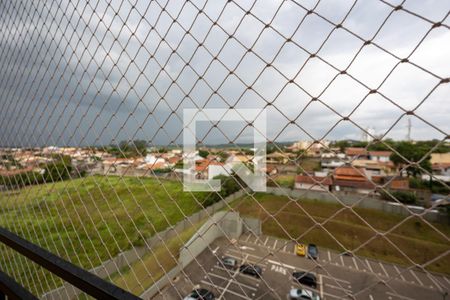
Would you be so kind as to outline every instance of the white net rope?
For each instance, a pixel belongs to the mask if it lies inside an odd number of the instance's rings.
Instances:
[[[393,299],[444,299],[450,289],[449,190],[449,86],[450,4],[446,1],[201,1],[4,1],[0,2],[0,215],[1,226],[143,298],[174,299],[183,298],[195,288],[206,288],[220,299],[284,299],[294,289],[311,290],[322,298]],[[232,124],[224,117],[206,119],[193,134],[198,152],[194,154],[196,176],[205,180],[215,165],[221,168],[221,192],[193,192],[185,189],[183,162],[190,153],[182,152],[185,125],[196,120],[182,119],[185,109],[254,109],[258,117],[267,112],[266,155],[267,192],[255,192],[227,166],[237,161],[249,164],[258,156],[252,149],[252,134],[259,129],[245,119]],[[2,244],[0,269],[39,296],[50,298],[81,298],[85,295]],[[223,264],[224,256],[262,267],[262,275],[253,279]],[[320,252],[319,259],[299,258],[300,244],[316,244]],[[316,275],[316,284],[312,285],[292,278],[296,270]],[[303,248],[306,255],[313,246]]]

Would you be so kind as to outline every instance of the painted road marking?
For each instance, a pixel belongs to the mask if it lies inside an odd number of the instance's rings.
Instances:
[[[329,285],[328,283],[324,285],[326,286],[333,289],[339,290],[344,292],[348,292],[346,293],[350,292],[350,290],[339,286],[337,286],[330,284]]]
[[[352,259],[354,263],[356,269],[359,270],[356,260],[353,256]]]
[[[381,267],[381,268],[385,274],[386,277],[389,277],[389,275],[384,267],[382,263],[378,262]]]
[[[265,247],[267,242],[269,238],[270,237],[266,237],[266,239],[264,243],[264,245]]]
[[[220,248],[218,245],[213,251],[212,249],[212,253],[215,254],[218,250]]]
[[[241,273],[238,273],[238,276],[241,277],[251,280],[255,282],[258,287],[259,285],[259,284],[261,280],[262,279],[259,279],[250,275],[246,275]]]
[[[323,292],[324,296],[327,296],[324,298],[329,299],[330,297],[332,298],[339,299],[341,300],[342,298],[342,296],[338,296],[325,292]],[[323,299],[322,297],[321,299]]]
[[[328,255],[328,259],[331,263],[331,256],[330,251],[327,250]]]
[[[397,297],[401,299],[410,300],[414,300],[414,299],[404,296],[396,294],[389,292],[387,292],[385,293],[391,296]]]
[[[249,289],[254,291],[258,290],[255,287],[242,283],[234,279],[232,283]],[[228,278],[218,275],[214,273],[207,273],[211,276],[224,280],[228,280],[231,278]]]
[[[227,273],[230,277],[232,276],[232,272],[230,272],[231,270],[215,265],[214,264],[214,268],[227,272]],[[214,269],[211,269],[211,273],[213,270]]]
[[[245,241],[246,242],[248,242],[249,238],[250,240],[251,235],[248,235]]]
[[[274,272],[281,273],[282,275],[286,275],[287,273],[286,267],[285,269],[284,267],[272,264],[271,269],[271,271],[276,271]]]
[[[251,247],[247,246],[243,245],[245,246],[242,246],[238,247],[242,250],[248,250],[255,251],[255,249]]]
[[[435,285],[439,291],[442,291],[442,289],[438,283],[437,283],[435,278],[433,278],[427,271],[426,275],[433,284],[434,285],[430,285],[430,287],[434,288]]]
[[[272,260],[268,260],[269,263],[287,268],[296,271],[294,270],[308,271],[308,270],[300,268],[301,267],[295,267],[291,265],[287,264]],[[338,282],[342,282],[346,284],[348,284],[351,282],[341,279],[326,275],[320,275],[320,276],[331,279]]]
[[[260,266],[263,271],[267,270],[266,269],[265,263],[266,264],[268,263],[262,258],[258,256],[247,253],[246,253],[244,258],[242,261],[242,263],[248,262],[248,263]],[[233,249],[229,249],[227,251],[226,253],[228,256],[238,259],[240,258],[228,253],[228,251],[234,251],[239,252]],[[255,257],[256,258],[256,262],[255,260],[251,260],[250,261],[249,256]],[[264,265],[261,265],[262,264]]]
[[[374,300],[373,296],[370,294],[369,293],[369,298],[370,300]]]
[[[218,300],[222,299],[222,298],[227,291],[227,290],[231,284],[233,280],[233,277],[237,276],[236,275],[239,271],[240,270],[236,270],[233,275],[229,280],[227,284],[223,290],[221,294],[218,298]]]
[[[342,264],[342,266],[346,267],[345,266],[344,261],[342,255],[339,256]]]
[[[286,249],[288,245],[289,244],[285,244],[284,248],[283,249],[284,252],[287,252],[287,249]]]
[[[446,283],[450,284],[450,282],[448,278],[444,276],[441,276],[448,282]]]
[[[276,238],[273,246],[274,251],[276,249],[277,241],[278,241]]]
[[[256,255],[250,254],[251,253],[247,253],[245,254],[249,257],[253,257],[258,261],[258,265],[260,263],[266,264],[265,259]],[[240,258],[235,256],[234,256],[231,254],[229,254],[229,251],[237,252],[239,254],[243,253],[233,249],[228,249],[226,253],[227,255],[235,258]]]
[[[276,265],[287,268],[294,270],[297,268],[291,265],[286,264],[271,260],[268,260],[268,262],[274,265]]]
[[[202,280],[201,281],[202,283],[207,285],[211,286],[220,291],[221,290],[223,291],[219,298],[217,299],[221,299],[221,298],[225,292],[232,294],[246,300],[251,300],[251,298],[245,296],[233,291],[229,290],[226,289],[228,288],[224,288],[220,286],[218,286],[212,283]]]
[[[371,273],[374,273],[369,261],[366,259],[365,260],[369,268]]]
[[[322,275],[319,275],[319,279],[320,293],[320,298],[323,299],[323,280]]]
[[[406,282],[405,278],[404,277],[400,271],[397,267],[396,265],[393,265],[395,269],[399,275],[402,280]]]
[[[415,271],[414,273],[411,269],[409,270],[411,274],[412,274],[419,284],[423,286],[423,283],[422,282],[415,273]]]

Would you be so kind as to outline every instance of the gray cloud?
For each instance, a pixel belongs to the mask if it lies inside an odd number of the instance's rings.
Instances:
[[[77,2],[1,2],[0,7],[0,129],[0,146],[17,145],[22,146],[52,144],[71,145],[103,144],[130,138],[143,138],[154,144],[180,143],[182,109],[188,107],[221,107],[264,108],[268,104],[269,119],[268,138],[280,141],[309,138],[302,129],[314,138],[360,138],[361,130],[350,122],[341,122],[336,112],[349,117],[362,128],[374,128],[376,133],[397,139],[405,138],[407,118],[403,111],[414,109],[418,117],[412,115],[413,139],[443,138],[449,131],[449,84],[441,85],[429,95],[440,79],[449,77],[450,31],[444,25],[432,30],[416,49],[433,24],[401,10],[392,12],[393,8],[377,0],[353,2],[332,0],[322,1],[314,8],[315,1],[259,1],[253,2],[201,1],[136,1],[99,1],[94,3],[81,0]],[[450,10],[448,1],[405,1],[403,7],[434,22],[441,21]],[[227,142],[218,132],[208,135],[207,142]],[[390,13],[391,14],[373,41],[380,46],[362,44],[376,33]],[[224,125],[228,132],[239,132],[240,125]],[[413,52],[409,59],[413,64],[399,62],[394,56],[405,58]],[[334,29],[330,22],[340,23],[348,13],[341,29]],[[378,89],[381,94],[366,95],[370,89]],[[307,13],[305,9],[313,9],[321,16]],[[337,75],[343,68],[347,68],[347,75]],[[321,102],[310,102],[311,97],[319,97]],[[318,56],[310,59],[310,53],[316,51]],[[293,40],[289,43],[279,33]]]

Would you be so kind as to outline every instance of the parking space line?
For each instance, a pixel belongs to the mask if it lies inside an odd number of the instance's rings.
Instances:
[[[245,253],[246,256],[248,257],[248,256],[256,258],[259,262],[257,263],[264,263],[265,265],[265,258],[254,255],[249,253]],[[234,249],[228,249],[226,252],[226,254],[233,257],[233,258],[242,259],[242,257],[238,257],[234,256],[231,254],[229,254],[229,250],[230,251],[236,252],[240,254],[241,252]]]
[[[449,279],[445,276],[442,276],[449,285],[450,283]]]
[[[365,260],[371,273],[374,273],[369,261],[366,259]]]
[[[359,270],[356,260],[353,256],[352,259],[356,269]]]
[[[238,276],[241,277],[251,280],[258,284],[261,282],[261,279],[259,279],[255,277],[249,275],[241,274],[243,273],[238,273]]]
[[[410,272],[417,281],[419,284],[423,286],[423,283],[422,282],[415,273],[415,271],[414,273],[411,269],[409,270]]]
[[[322,293],[326,296],[326,299],[329,299],[330,297],[332,298],[339,299],[341,300],[342,298],[342,296],[337,296],[326,292]]]
[[[328,259],[331,263],[331,255],[329,250],[327,250],[328,255]]]
[[[240,286],[247,288],[253,291],[254,291],[258,290],[256,288],[246,284],[239,282],[235,280],[234,279],[232,283],[233,283]],[[230,280],[230,278],[228,278],[212,273],[208,272],[208,273],[210,276],[218,278],[224,280]]]
[[[277,241],[278,241],[276,238],[273,246],[274,251],[276,249]]]
[[[262,266],[261,267],[264,271],[266,267],[260,264],[264,264],[264,261],[259,261],[259,260],[257,261],[251,260],[247,258],[242,262],[247,262],[251,264],[257,265],[261,265]],[[235,256],[227,253],[227,255],[233,258],[238,259],[242,259],[240,258]]]
[[[369,298],[370,300],[374,300],[373,296],[370,294],[369,293]]]
[[[330,288],[342,291],[347,293],[351,291],[350,290],[339,286],[337,286],[330,284],[329,285],[328,283],[324,285]]]
[[[249,238],[250,240],[251,235],[249,234],[246,239],[245,242],[248,242]]]
[[[231,276],[232,276],[232,275],[229,269],[224,268],[217,265],[214,265],[213,267],[220,270],[225,271]]]
[[[404,296],[397,294],[395,294],[390,292],[386,292],[386,294],[392,296],[397,297],[401,299],[410,300],[414,300],[414,299]]]
[[[222,294],[220,295],[218,299],[222,299],[224,293],[229,293],[239,297],[246,300],[250,300],[252,299],[248,297],[240,294],[238,293],[227,289],[227,287],[225,288],[221,287],[209,282],[202,280],[201,281],[202,283],[213,287],[218,290],[222,290]]]
[[[288,245],[287,243],[286,243],[283,249],[283,252],[287,252],[287,249],[286,249]]]
[[[389,277],[389,275],[384,267],[382,263],[378,262],[381,267],[381,268],[385,274],[386,277]]]
[[[320,299],[323,299],[323,279],[322,275],[319,275],[319,279],[320,293]]]
[[[395,269],[399,275],[402,280],[406,282],[405,278],[404,277],[400,271],[397,267],[396,265],[393,265]]]
[[[344,261],[342,255],[339,256],[342,264],[342,266],[346,267],[345,266]]]
[[[292,269],[293,270],[297,269],[295,268],[297,267],[291,266],[293,265],[286,264],[279,262],[271,260],[268,260],[269,263],[280,266]]]
[[[239,269],[237,269],[233,274],[229,280],[229,281],[223,290],[223,291],[219,297],[218,296],[218,300],[220,300],[223,296],[231,284],[235,276],[239,273]],[[244,261],[247,259],[248,255],[246,255],[244,259]]]
[[[432,276],[427,271],[426,275],[433,284],[433,286],[436,286],[439,291],[442,291],[442,287],[437,283],[437,279]]]
[[[263,245],[266,246],[267,240],[268,242],[269,237],[266,237],[266,240],[265,240]]]

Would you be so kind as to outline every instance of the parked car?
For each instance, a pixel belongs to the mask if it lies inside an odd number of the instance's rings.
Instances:
[[[295,245],[295,251],[296,255],[301,256],[305,256],[306,254],[306,246],[303,244],[300,243]]]
[[[244,264],[240,266],[240,271],[241,273],[257,277],[261,277],[262,275],[262,268],[256,265]]]
[[[289,293],[289,299],[294,300],[320,300],[320,296],[316,293],[312,291],[304,289],[291,289]]]
[[[226,267],[228,268],[235,269],[238,267],[238,260],[234,258],[230,257],[224,257],[222,260],[222,264]]]
[[[316,278],[314,274],[305,272],[299,272],[294,272],[292,275],[295,281],[296,281],[301,284],[311,287],[315,289],[317,286],[317,282]]]
[[[198,289],[196,289],[192,291],[189,295],[184,298],[184,300],[213,300],[215,299],[215,295],[210,291],[206,289],[202,288]]]
[[[317,259],[318,257],[319,252],[317,246],[314,244],[309,244],[308,247],[308,257],[313,259]]]

